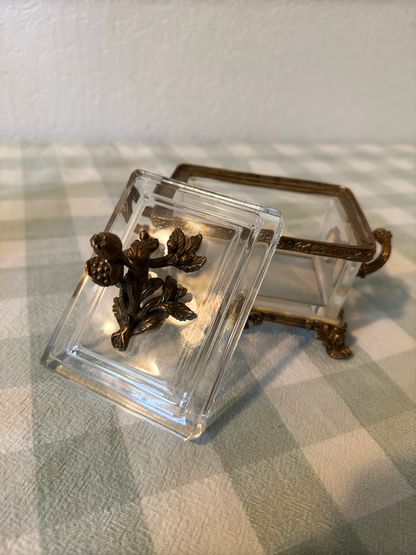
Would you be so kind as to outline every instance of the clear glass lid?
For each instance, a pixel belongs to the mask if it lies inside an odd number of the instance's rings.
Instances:
[[[229,359],[235,348],[265,273],[281,236],[283,223],[280,211],[250,202],[232,198],[141,171],[135,171],[123,192],[105,231],[91,239],[95,254],[87,263],[84,273],[44,355],[43,362],[46,366],[130,411],[172,431],[185,439],[200,435]]]

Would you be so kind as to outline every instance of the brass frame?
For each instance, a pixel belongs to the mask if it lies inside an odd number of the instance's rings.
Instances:
[[[328,355],[336,359],[343,359],[352,356],[352,352],[345,344],[345,339],[347,327],[347,323],[343,321],[343,310],[341,310],[339,321],[335,324],[325,322],[296,316],[291,316],[276,312],[272,313],[253,309],[250,314],[246,324],[245,329],[249,329],[249,322],[252,322],[253,326],[261,325],[264,321],[268,321],[276,323],[315,331],[315,338],[321,341],[325,345]]]
[[[327,196],[337,196],[342,203],[357,241],[357,245],[349,245],[301,239],[282,235],[277,248],[283,250],[312,254],[320,256],[344,259],[359,262],[369,262],[373,258],[376,251],[376,244],[374,236],[360,207],[353,194],[347,187],[303,180],[261,175],[186,164],[180,164],[170,178],[187,183],[192,176],[228,181],[242,185],[252,185],[266,187],[274,189],[281,189],[305,193],[320,194]]]
[[[379,254],[375,259],[368,263],[363,263],[359,271],[358,276],[364,278],[368,275],[380,269],[386,263],[390,256],[392,247],[391,246],[392,232],[379,228],[373,232],[375,239],[381,246],[381,250]]]
[[[187,164],[182,164],[177,166],[170,178],[187,183],[192,176],[222,180],[244,185],[254,185],[276,189],[280,189],[338,197],[342,203],[356,239],[358,245],[349,245],[307,240],[282,235],[277,248],[281,250],[306,253],[320,256],[343,259],[363,263],[358,274],[363,278],[381,268],[387,261],[391,253],[391,232],[382,229],[378,229],[372,232],[362,211],[352,192],[347,188],[342,186],[296,179],[267,176]],[[347,329],[347,323],[343,321],[343,310],[340,311],[339,320],[335,323],[330,323],[319,320],[276,312],[260,311],[254,307],[246,323],[246,329],[251,321],[254,326],[260,325],[264,321],[268,321],[315,331],[315,337],[323,342],[329,355],[336,359],[342,359],[350,357],[352,353],[344,343]],[[376,250],[376,242],[381,244],[381,253],[373,260]]]

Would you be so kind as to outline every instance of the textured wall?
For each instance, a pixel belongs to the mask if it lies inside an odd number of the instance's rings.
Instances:
[[[170,141],[332,141],[416,141],[416,0],[410,0],[178,0],[149,2],[144,0],[0,0],[0,132],[2,136],[24,139],[127,139]]]

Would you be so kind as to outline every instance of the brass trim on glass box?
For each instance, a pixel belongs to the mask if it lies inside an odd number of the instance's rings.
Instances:
[[[381,229],[372,232],[362,211],[352,192],[347,188],[342,186],[283,177],[267,176],[187,164],[178,165],[171,178],[187,183],[192,176],[230,182],[242,185],[248,185],[313,194],[319,194],[336,197],[341,201],[348,221],[354,234],[357,245],[350,245],[309,240],[282,235],[277,249],[345,260],[362,263],[358,275],[363,278],[381,268],[387,261],[391,253],[391,232]],[[255,327],[264,321],[268,321],[315,331],[315,337],[325,345],[328,355],[336,359],[349,358],[353,354],[345,344],[347,323],[343,321],[343,310],[340,311],[338,320],[333,322],[303,317],[293,314],[276,311],[260,310],[254,306],[245,325],[248,329],[250,321]],[[381,251],[373,261],[376,252],[376,242],[381,245]]]
[[[358,273],[358,277],[364,278],[368,275],[380,269],[386,263],[390,256],[392,248],[391,244],[392,234],[390,231],[385,230],[381,228],[377,228],[373,233],[375,239],[381,246],[381,250],[379,254],[375,259],[368,263],[363,263]]]
[[[339,321],[334,324],[317,320],[284,314],[276,312],[272,313],[254,309],[251,312],[246,323],[245,329],[248,329],[250,321],[255,326],[261,325],[264,321],[268,321],[276,323],[315,331],[315,338],[323,343],[329,356],[336,359],[344,359],[352,356],[352,351],[344,344],[345,340],[347,327],[347,323],[343,321],[343,310],[341,310]]]
[[[282,235],[277,248],[282,250],[305,253],[320,256],[343,259],[358,262],[368,262],[372,260],[376,251],[376,242],[362,211],[352,192],[347,188],[342,186],[283,177],[268,176],[186,164],[180,164],[170,178],[187,183],[191,176],[227,181],[243,185],[251,185],[305,193],[319,194],[338,197],[344,207],[347,217],[357,241],[358,245],[349,245],[309,240]]]

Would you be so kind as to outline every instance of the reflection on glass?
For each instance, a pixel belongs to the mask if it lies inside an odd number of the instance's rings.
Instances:
[[[162,256],[167,240],[174,229],[180,226],[186,236],[202,234],[203,240],[198,253],[208,259],[199,272],[185,273],[173,267],[155,270],[151,276],[165,279],[168,274],[189,291],[183,299],[196,314],[196,318],[182,322],[169,317],[160,327],[135,338],[125,352],[113,349],[110,338],[117,326],[112,316],[113,299],[119,294],[115,287],[101,288],[84,276],[50,343],[43,359],[44,365],[119,405],[185,438],[194,437],[201,433],[220,382],[241,333],[262,280],[280,237],[283,225],[280,213],[276,210],[233,199],[138,171],[136,180],[126,187],[107,228],[121,238],[124,250],[135,240],[142,229],[158,239],[162,247],[151,256]],[[137,188],[136,202],[120,217],[133,185]]]

